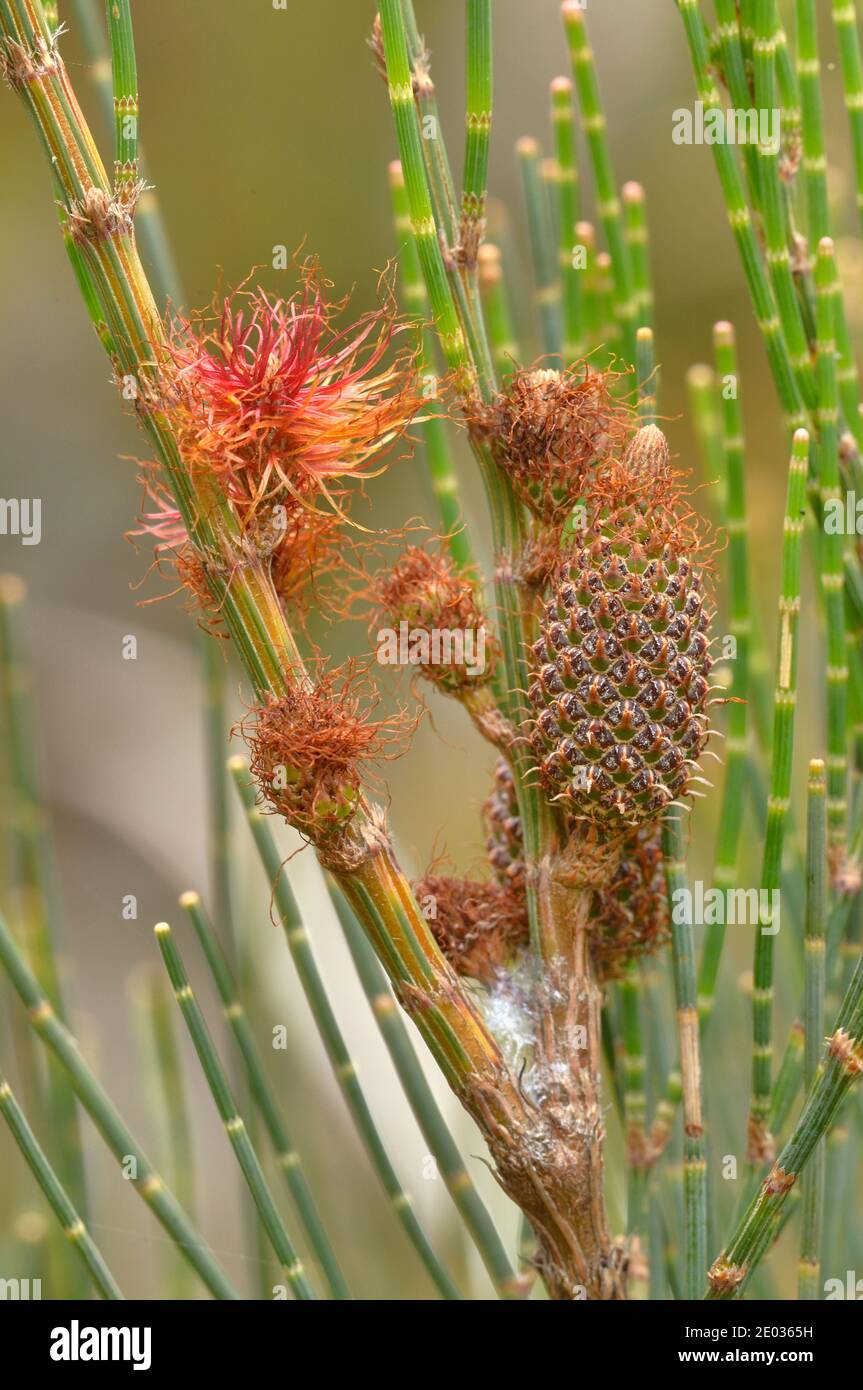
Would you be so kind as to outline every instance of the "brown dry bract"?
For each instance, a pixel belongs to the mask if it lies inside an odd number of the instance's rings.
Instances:
[[[412,71],[412,85],[414,97],[424,96],[429,97],[434,95],[434,85],[431,78],[429,67],[430,56],[423,39],[420,39],[421,47],[415,59]],[[373,56],[375,66],[382,80],[386,83],[388,80],[382,27],[380,14],[376,14],[372,30],[367,42]]]
[[[709,1284],[714,1291],[721,1294],[733,1292],[739,1287],[746,1275],[746,1266],[732,1264],[720,1257],[709,1270],[707,1276]]]
[[[0,41],[0,70],[10,86],[15,89],[46,76],[56,76],[62,68],[56,42],[65,30],[65,26],[61,25],[53,33],[47,42],[41,34],[36,35],[35,46],[27,48],[8,37]]]
[[[750,1115],[747,1126],[747,1161],[752,1164],[761,1165],[768,1162],[772,1162],[775,1156],[775,1141],[766,1121]]]
[[[434,913],[428,916],[429,925],[443,953],[460,975],[471,977],[490,985],[528,939],[526,903],[523,895],[499,883],[474,881],[433,875],[428,875],[413,885],[415,895],[422,906],[428,899],[434,902]]]
[[[764,1183],[764,1192],[773,1195],[779,1195],[787,1193],[794,1185],[798,1176],[793,1172],[788,1172],[779,1165],[774,1165],[767,1176]]]
[[[95,187],[88,190],[82,198],[72,203],[68,210],[68,223],[73,240],[79,245],[131,233],[133,229],[135,208],[139,197],[144,188],[143,181],[125,184],[122,195],[113,195],[104,190]]]
[[[830,1054],[837,1058],[843,1070],[848,1074],[853,1077],[863,1074],[863,1048],[860,1041],[856,1041],[841,1027],[827,1041],[827,1047]]]
[[[516,817],[508,817],[509,843],[504,846],[498,833],[487,840],[489,860],[499,879],[490,883],[428,875],[414,886],[417,895],[430,894],[435,898],[437,917],[430,924],[442,950],[458,972],[491,983],[490,967],[501,967],[528,943],[529,934],[523,863],[517,856],[521,843]],[[613,850],[621,858],[610,885],[593,891],[590,910],[590,945],[599,981],[621,978],[630,962],[658,951],[668,938],[667,904],[663,877],[660,831],[653,825],[631,836]],[[489,800],[496,799],[496,815],[503,809],[497,790]],[[492,820],[491,825],[497,831],[500,822]]]

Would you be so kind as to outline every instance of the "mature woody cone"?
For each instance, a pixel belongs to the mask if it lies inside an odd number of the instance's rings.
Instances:
[[[500,885],[523,888],[525,866],[523,858],[523,835],[513,775],[508,763],[502,758],[495,767],[493,788],[483,806],[483,818],[487,829],[486,848],[488,860]]]
[[[541,636],[533,649],[539,664],[529,691],[536,717],[532,738],[540,774],[547,791],[575,821],[588,821],[609,832],[656,821],[666,805],[686,793],[707,735],[709,609],[705,597],[697,523],[681,506],[681,494],[669,469],[667,443],[656,426],[639,429],[620,463],[610,466],[588,509],[588,523],[561,567],[541,622]]]
[[[623,842],[617,867],[609,884],[594,891],[590,908],[592,953],[599,982],[620,977],[632,960],[656,951],[667,941],[668,925],[660,826],[650,823],[633,831]],[[508,903],[515,897],[521,908],[521,929],[520,936],[509,913],[508,941],[510,952],[516,946],[527,946],[528,926],[524,884],[523,832],[517,810],[512,773],[504,759],[496,766],[494,786],[482,809],[489,833],[486,843],[488,861],[500,886],[509,890]],[[457,928],[441,946],[460,973],[464,971],[451,946],[461,938]]]
[[[591,910],[594,958],[598,977],[601,982],[621,977],[630,963],[637,958],[655,953],[668,939],[668,917],[660,825],[649,824],[634,831],[624,842],[618,867],[609,885],[595,892]]]
[[[486,842],[487,856],[496,878],[491,883],[429,875],[412,885],[425,913],[427,903],[433,902],[435,911],[428,916],[438,945],[459,974],[493,986],[528,946],[529,930],[524,880],[523,835],[516,808],[512,772],[502,759],[495,770],[495,785],[482,810],[490,833]],[[590,908],[591,952],[599,982],[620,977],[631,961],[658,950],[667,939],[668,927],[660,826],[648,825],[631,832],[621,847],[618,865],[608,885],[593,891]]]

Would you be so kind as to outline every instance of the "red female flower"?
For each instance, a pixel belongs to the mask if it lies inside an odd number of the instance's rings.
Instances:
[[[271,298],[261,289],[242,291],[225,300],[217,324],[182,319],[173,326],[168,399],[184,452],[192,466],[203,466],[217,476],[245,524],[264,506],[297,504],[311,506],[323,495],[340,510],[344,479],[370,477],[385,450],[406,431],[420,404],[414,368],[415,352],[407,348],[386,360],[395,340],[410,326],[396,319],[390,299],[345,330],[333,325],[339,305],[329,305],[313,273],[307,272],[303,289],[289,300]]]

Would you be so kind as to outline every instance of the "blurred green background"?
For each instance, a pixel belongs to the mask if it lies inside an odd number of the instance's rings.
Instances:
[[[64,900],[62,941],[77,1018],[110,1089],[145,1135],[149,1122],[134,1066],[125,982],[134,965],[155,958],[152,923],[178,917],[177,894],[205,883],[200,695],[194,628],[177,598],[148,603],[171,588],[124,539],[141,501],[133,460],[144,443],[118,404],[103,351],[89,328],[60,242],[45,162],[19,100],[0,90],[2,349],[2,494],[42,498],[43,534],[38,548],[0,537],[0,566],[27,579],[44,774],[57,831]],[[386,169],[396,152],[386,94],[366,45],[375,7],[355,0],[322,0],[275,10],[269,0],[151,0],[135,6],[143,140],[190,306],[204,306],[217,285],[233,286],[258,265],[264,286],[287,293],[285,274],[269,269],[275,244],[314,252],[339,293],[352,289],[356,313],[373,304],[376,274],[394,254]],[[617,180],[638,179],[647,189],[663,413],[681,467],[697,465],[686,409],[685,372],[710,355],[712,323],[731,318],[738,330],[749,463],[755,577],[761,611],[772,644],[786,456],[781,425],[708,149],[671,143],[672,112],[694,100],[682,25],[671,0],[592,0],[586,12],[602,85]],[[268,914],[268,902],[239,826],[243,917],[266,976],[259,1024],[288,1021],[294,1046],[277,1075],[346,1263],[358,1286],[379,1297],[424,1297],[429,1288],[386,1208],[345,1118]],[[534,134],[548,147],[548,86],[568,66],[557,0],[495,0],[495,106],[491,169],[492,225],[501,231],[525,359],[539,355],[528,290],[526,233],[513,148],[519,135]],[[478,807],[486,794],[491,761],[456,709],[430,698],[431,711],[406,758],[386,770],[396,833],[409,868],[419,871],[442,849],[463,869],[481,861]],[[350,965],[301,855],[292,866],[312,912],[315,941],[418,1210],[479,1293],[488,1287],[454,1227],[443,1185],[423,1179],[424,1146],[403,1106],[350,977]],[[192,1061],[194,1113],[201,1169],[200,1220],[234,1278],[255,1280],[230,1155]],[[153,1295],[160,1233],[117,1178],[95,1141],[96,1231],[128,1294]],[[459,167],[463,126],[463,6],[456,0],[419,0],[417,9],[432,55],[445,133]],[[739,1044],[715,1071],[739,1151],[748,1081],[748,1009],[736,983],[752,951],[748,934],[731,932],[723,986]],[[397,526],[407,517],[435,515],[419,461],[407,459],[370,485],[375,524]],[[832,186],[842,228],[839,251],[856,331],[860,323],[859,254],[847,185],[837,173]],[[832,33],[824,28],[824,78],[828,147],[838,168],[850,167]],[[62,43],[72,80],[109,160],[111,150],[72,15]],[[821,753],[819,681],[803,660],[797,791],[809,757]],[[32,1207],[29,1180],[17,1165],[0,1194],[6,1245]],[[470,523],[485,537],[480,490],[460,442],[462,493]],[[694,872],[708,873],[711,803],[694,819]],[[325,638],[336,655],[362,646],[362,634],[334,631]],[[139,897],[138,921],[122,921],[119,900],[127,892]],[[621,1196],[612,1120],[612,1211]],[[123,635],[138,636],[138,660],[122,660]],[[444,1096],[472,1154],[480,1144]],[[778,1033],[783,1035],[795,1000],[782,999]],[[494,1183],[475,1161],[476,1178],[494,1201]],[[237,713],[247,693],[231,678]],[[4,1168],[11,1152],[0,1134]]]

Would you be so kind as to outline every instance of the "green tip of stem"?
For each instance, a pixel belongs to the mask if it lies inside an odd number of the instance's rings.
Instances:
[[[713,335],[715,346],[733,346],[735,342],[735,332],[732,324],[727,321],[718,321],[713,328]]]
[[[582,26],[584,21],[583,4],[578,0],[563,0],[561,7],[561,12],[564,23],[569,26]]]
[[[502,278],[502,262],[500,250],[496,245],[490,242],[485,242],[479,249],[477,258],[479,275],[481,283],[486,284],[498,283]]]
[[[834,251],[834,243],[831,237],[826,236],[820,239],[818,246],[818,255],[824,257],[829,257],[833,255]]]
[[[691,365],[686,374],[686,381],[689,388],[696,390],[709,388],[713,384],[714,376],[712,368],[706,364],[699,363]]]
[[[515,148],[516,154],[522,158],[531,158],[538,157],[540,150],[538,142],[533,136],[522,136],[516,141]]]
[[[229,772],[233,775],[244,772],[248,766],[242,756],[238,755],[233,755],[227,761],[226,766]]]
[[[166,937],[170,935],[171,931],[170,925],[166,922],[161,922],[155,925],[154,932],[157,937]]]
[[[180,906],[185,909],[190,908],[194,908],[200,906],[201,900],[200,896],[195,890],[190,890],[182,893],[179,899]]]
[[[23,579],[15,573],[0,574],[0,603],[9,607],[23,604],[27,596],[27,587]]]
[[[820,759],[812,759],[809,764],[808,775],[808,789],[810,796],[826,795],[826,785],[825,762]]]
[[[624,202],[631,204],[643,203],[645,200],[645,192],[643,186],[639,183],[635,181],[629,181],[622,187],[622,197]]]
[[[388,173],[390,186],[394,188],[404,188],[404,174],[402,164],[400,160],[392,160],[388,166]]]
[[[652,343],[653,339],[653,330],[648,326],[640,326],[637,331],[637,341],[644,343]]]

